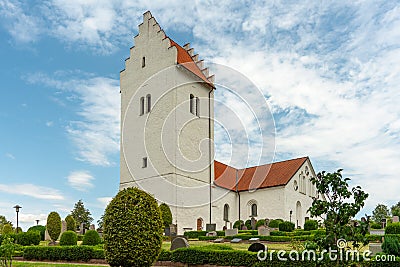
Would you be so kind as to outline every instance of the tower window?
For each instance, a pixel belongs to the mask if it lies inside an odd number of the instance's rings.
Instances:
[[[199,118],[200,114],[200,101],[198,97],[196,97],[196,116],[198,116]]]
[[[147,158],[148,157],[144,157],[142,160],[142,168],[147,168],[147,163],[148,165]]]
[[[193,114],[195,114],[195,99],[193,94],[190,94],[190,112]]]
[[[140,115],[143,115],[144,114],[145,106],[144,108],[145,104],[145,100],[144,97],[141,97],[140,100]]]
[[[144,68],[146,64],[145,59],[145,57],[142,57],[142,68]]]
[[[151,96],[149,93],[146,97],[147,101],[147,113],[150,112],[151,108]]]

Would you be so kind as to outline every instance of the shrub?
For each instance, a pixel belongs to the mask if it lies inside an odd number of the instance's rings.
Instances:
[[[86,232],[83,238],[82,246],[83,245],[88,245],[93,246],[97,245],[101,243],[101,239],[97,231],[93,230],[90,230]]]
[[[243,220],[238,220],[234,222],[233,228],[238,228],[240,231],[240,225],[244,225],[244,224]]]
[[[295,226],[295,224],[291,222],[287,221],[283,222],[282,221],[279,225],[279,231],[288,232],[290,232],[294,230]]]
[[[60,215],[56,212],[51,212],[48,216],[47,221],[47,225],[46,225],[48,233],[53,242],[54,242],[59,238],[61,231],[61,219]]]
[[[78,239],[77,234],[73,231],[69,231],[71,230],[64,232],[61,236],[60,241],[60,245],[63,246],[72,246],[77,244]]]
[[[78,234],[78,241],[83,241],[84,235],[80,234]]]
[[[392,223],[387,225],[385,229],[385,234],[400,234],[400,222],[396,223]]]
[[[65,219],[67,231],[76,231],[76,222],[72,215],[68,215]]]
[[[15,235],[15,239],[17,244],[24,246],[36,245],[40,245],[39,244],[41,240],[40,232],[38,231],[31,231],[33,230],[26,232],[21,232]]]
[[[158,257],[161,250],[163,228],[163,224],[159,208],[155,199],[147,193],[137,188],[128,188],[119,192],[108,205],[105,211],[104,218],[104,241],[105,255],[106,259],[111,266],[151,266]]]
[[[33,226],[29,228],[27,232],[34,231],[38,231],[40,232],[40,236],[42,241],[45,239],[45,235],[46,227],[41,225],[35,225],[37,226]]]
[[[160,261],[171,261],[171,256],[172,252],[171,251],[162,249],[159,255],[157,260]]]
[[[207,232],[205,231],[186,231],[185,233],[184,231],[184,236],[188,238],[189,239],[196,239],[200,237],[201,236],[206,236]]]
[[[265,219],[261,219],[257,221],[256,225],[256,229],[258,229],[258,227],[265,225]]]
[[[317,230],[318,228],[318,222],[315,220],[307,220],[304,224],[304,230],[306,231]]]
[[[372,222],[370,226],[371,226],[372,229],[382,229],[382,225],[380,223]]]
[[[11,225],[10,224],[6,224],[3,226],[2,233],[4,235],[5,235],[13,233],[13,229]]]
[[[383,241],[382,248],[383,252],[390,255],[400,256],[400,243],[398,239],[394,237],[390,236],[385,236],[384,243]]]
[[[170,227],[170,223],[171,225],[173,220],[171,211],[168,205],[164,203],[163,203],[159,206],[163,222],[164,228],[166,228]]]
[[[269,235],[274,236],[286,236],[286,232],[278,231],[273,231],[269,233],[271,234]]]
[[[246,226],[248,230],[252,230],[251,224],[251,220],[246,220],[245,225]]]
[[[276,220],[271,220],[269,223],[269,227],[274,228],[278,228],[280,223],[284,221],[281,219],[274,219]]]
[[[38,260],[42,261],[43,260],[56,261],[60,260],[65,261],[88,261],[96,256],[102,255],[99,250],[89,246],[28,246],[30,247],[25,247],[23,256],[25,260]]]

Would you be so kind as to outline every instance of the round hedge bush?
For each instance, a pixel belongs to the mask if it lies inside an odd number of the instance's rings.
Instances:
[[[385,230],[385,234],[400,234],[400,222],[396,222],[398,223],[391,223],[386,226]]]
[[[46,227],[41,225],[35,225],[37,226],[33,226],[29,228],[27,232],[34,231],[39,231],[40,233],[41,240],[44,241],[45,237],[45,235]]]
[[[271,220],[269,223],[269,227],[274,228],[278,228],[280,223],[284,222],[283,221],[282,219],[273,219],[275,220]]]
[[[101,243],[101,239],[97,231],[93,230],[88,230],[85,234],[83,238],[83,240],[82,245],[86,245],[93,246],[97,245]]]
[[[317,230],[318,228],[318,222],[315,220],[307,220],[304,224],[304,230],[306,231]]]
[[[53,242],[55,242],[58,238],[60,235],[62,226],[61,223],[61,219],[60,215],[56,212],[51,212],[48,216],[47,220],[47,224],[46,227],[49,235]]]
[[[234,222],[233,228],[238,228],[242,225],[244,225],[244,224],[243,220],[238,220]]]
[[[256,225],[256,229],[258,229],[258,227],[263,226],[265,226],[266,222],[265,223],[265,219],[261,219],[257,221]]]
[[[67,230],[69,231],[64,232],[61,236],[60,241],[60,245],[63,246],[73,246],[77,245],[78,238],[76,233],[73,231]]]
[[[119,192],[108,205],[105,211],[103,235],[104,241],[105,257],[110,266],[152,266],[153,262],[157,259],[160,252],[162,243],[163,223],[160,211],[156,201],[151,195],[137,188],[128,188]]]
[[[163,203],[159,206],[162,218],[164,227],[166,228],[170,227],[170,223],[171,225],[173,220],[171,211],[168,205],[164,203]]]
[[[295,226],[295,224],[291,222],[288,221],[284,221],[279,224],[279,231],[286,232],[292,232],[294,230]]]
[[[76,222],[72,215],[68,215],[65,219],[66,225],[68,231],[75,231],[76,229]]]

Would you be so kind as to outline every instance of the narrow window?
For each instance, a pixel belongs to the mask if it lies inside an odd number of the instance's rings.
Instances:
[[[144,68],[146,64],[145,59],[145,57],[142,57],[142,68]]]
[[[190,94],[190,112],[193,114],[195,114],[195,102],[194,95],[192,94]]]
[[[200,114],[200,101],[198,97],[196,97],[196,116],[198,116],[199,118]]]
[[[147,168],[147,157],[144,157],[142,160],[142,168]]]
[[[252,204],[251,209],[251,216],[253,217],[257,217],[257,204]]]
[[[229,205],[227,204],[225,204],[224,207],[223,220],[226,222],[230,221],[229,220]]]
[[[151,109],[151,96],[149,93],[146,97],[147,101],[147,113],[149,113]]]
[[[144,113],[145,108],[144,107],[145,101],[144,97],[141,97],[140,100],[140,115],[143,115]]]

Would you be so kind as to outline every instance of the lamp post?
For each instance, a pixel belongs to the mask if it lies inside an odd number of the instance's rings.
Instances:
[[[37,219],[36,222],[38,226],[40,220]]]
[[[16,209],[17,217],[17,224],[16,233],[18,233],[18,231],[19,225],[18,227],[19,223],[19,216],[18,218],[19,211],[22,207],[18,205],[15,205],[17,206],[12,207]]]
[[[291,223],[291,219],[293,211],[291,209],[290,211],[290,221]]]

